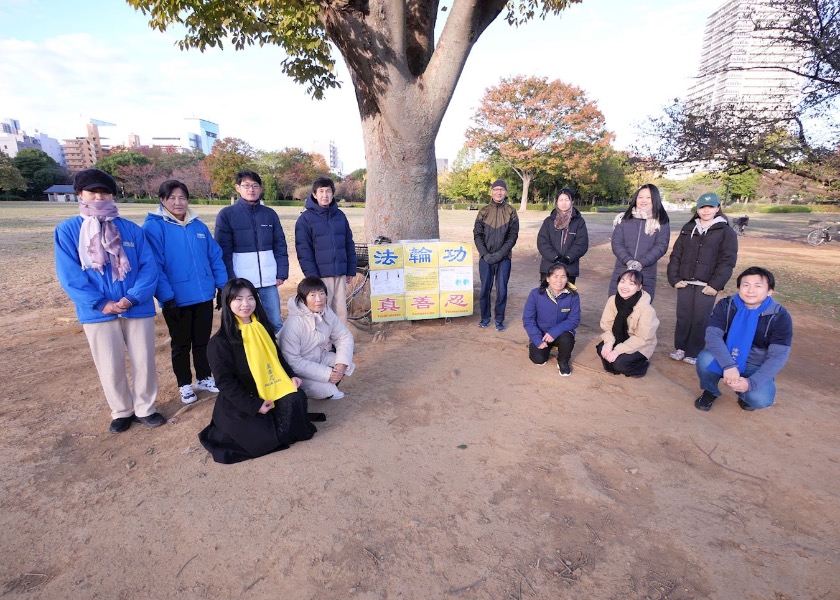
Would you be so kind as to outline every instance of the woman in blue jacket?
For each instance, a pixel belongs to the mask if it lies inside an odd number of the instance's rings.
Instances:
[[[525,305],[523,316],[523,325],[529,337],[529,358],[534,364],[543,365],[548,361],[552,347],[556,347],[558,352],[557,358],[559,373],[563,377],[571,375],[570,359],[575,342],[575,331],[580,322],[580,299],[575,287],[569,280],[566,266],[562,264],[554,264],[548,268],[546,279],[538,288],[531,291]]]
[[[197,380],[196,389],[218,393],[208,362],[206,350],[211,333],[213,316],[213,301],[217,289],[221,290],[227,281],[227,273],[219,246],[211,236],[208,227],[200,221],[196,212],[189,208],[189,193],[186,185],[176,180],[166,180],[159,187],[160,204],[157,210],[148,214],[143,227],[158,266],[158,281],[155,296],[160,304],[171,338],[171,358],[182,400],[186,405],[198,400],[192,385],[192,373],[190,367],[191,351]]]

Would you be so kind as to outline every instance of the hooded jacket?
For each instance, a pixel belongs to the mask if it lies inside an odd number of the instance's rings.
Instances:
[[[561,230],[555,229],[554,223],[557,213],[556,207],[543,222],[537,238],[537,247],[542,259],[540,265],[540,273],[547,273],[549,268],[554,264],[561,263],[566,265],[567,275],[574,277],[579,276],[579,260],[588,250],[589,243],[586,223],[577,208],[572,207],[572,215],[567,229]]]
[[[305,210],[298,218],[295,228],[295,244],[299,262],[305,276],[328,277],[354,276],[356,274],[357,260],[352,232],[345,214],[338,208],[335,198],[328,207],[323,207],[310,195],[305,204]]]
[[[158,269],[158,280],[155,295],[161,305],[173,298],[179,307],[192,305],[213,300],[217,289],[222,289],[227,281],[227,272],[222,257],[222,250],[211,236],[208,228],[198,217],[196,212],[189,208],[185,218],[186,224],[181,224],[159,204],[157,211],[149,212],[142,227],[153,252]]]
[[[511,259],[512,249],[517,242],[519,230],[519,221],[517,212],[508,202],[506,197],[501,203],[491,202],[479,210],[474,226],[474,240],[479,256],[489,264],[496,264],[505,259]]]
[[[285,237],[278,215],[274,210],[259,203],[253,205],[240,197],[237,203],[223,208],[217,215],[214,238],[222,250],[223,260],[227,270],[228,278],[241,277],[249,280],[257,287],[267,287],[276,285],[276,279],[288,280],[289,264]]]
[[[602,330],[601,339],[620,354],[631,354],[639,352],[649,359],[653,354],[658,342],[656,334],[659,325],[659,321],[655,311],[651,304],[651,297],[646,291],[642,291],[642,295],[627,318],[629,338],[623,342],[614,346],[615,340],[612,330],[617,314],[617,309],[614,295],[609,298],[605,306],[600,322],[600,326]]]
[[[737,235],[728,224],[727,218],[718,215],[705,233],[701,233],[697,227],[698,219],[691,220],[683,226],[671,252],[667,269],[668,281],[672,286],[682,280],[702,282],[719,291],[723,289],[731,277],[737,260],[738,244]]]
[[[83,220],[80,215],[62,222],[56,227],[54,236],[57,279],[74,304],[79,322],[85,324],[109,321],[119,318],[139,318],[154,317],[156,313],[153,297],[158,277],[158,271],[152,251],[141,228],[127,219],[119,217],[112,219],[120,234],[124,251],[131,266],[123,281],[112,281],[111,265],[106,263],[102,275],[94,269],[82,270],[78,250],[79,237]],[[101,311],[109,301],[118,302],[123,296],[133,304],[130,308],[119,315],[105,314]]]
[[[346,375],[351,375],[355,368],[353,362],[354,340],[352,334],[330,308],[326,305],[322,314],[313,313],[307,306],[297,303],[297,296],[291,296],[287,302],[288,316],[280,335],[280,348],[285,358],[300,378],[317,382],[328,382],[332,372],[332,364],[342,363],[347,365]],[[335,362],[330,365],[329,355],[333,346],[335,347]]]
[[[791,316],[786,309],[771,298],[771,303],[760,315],[748,358],[746,370],[757,369],[748,377],[750,390],[755,390],[774,378],[786,363],[790,354],[793,334],[793,328]],[[733,319],[738,310],[733,300],[734,296],[728,296],[719,301],[710,316],[705,336],[706,346],[723,370],[737,365],[727,347],[726,340]]]
[[[529,337],[529,341],[536,346],[540,346],[544,334],[548,333],[555,339],[565,332],[569,332],[575,335],[577,327],[580,323],[580,296],[572,285],[568,284],[558,297],[556,303],[551,299],[546,291],[539,288],[533,289],[527,298],[522,318],[524,327]]]

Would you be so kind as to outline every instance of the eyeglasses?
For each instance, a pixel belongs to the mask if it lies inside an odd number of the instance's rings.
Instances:
[[[239,188],[240,187],[246,190],[257,190],[261,188],[262,187],[258,184],[239,184]]]

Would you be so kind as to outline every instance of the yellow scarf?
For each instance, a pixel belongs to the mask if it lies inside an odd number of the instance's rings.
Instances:
[[[250,323],[245,325],[238,316],[236,316],[242,336],[248,366],[255,381],[259,397],[274,406],[274,401],[296,391],[296,388],[290,378],[282,367],[277,354],[277,349],[266,330],[259,322],[253,314]]]

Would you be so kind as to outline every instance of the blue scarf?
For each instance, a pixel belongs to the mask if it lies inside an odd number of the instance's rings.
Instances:
[[[728,332],[726,342],[730,355],[736,362],[739,372],[743,374],[752,345],[760,316],[765,309],[773,302],[769,296],[756,309],[748,309],[742,299],[736,295],[732,300],[737,310]],[[723,375],[723,370],[716,359],[709,366],[709,370],[718,374]]]

